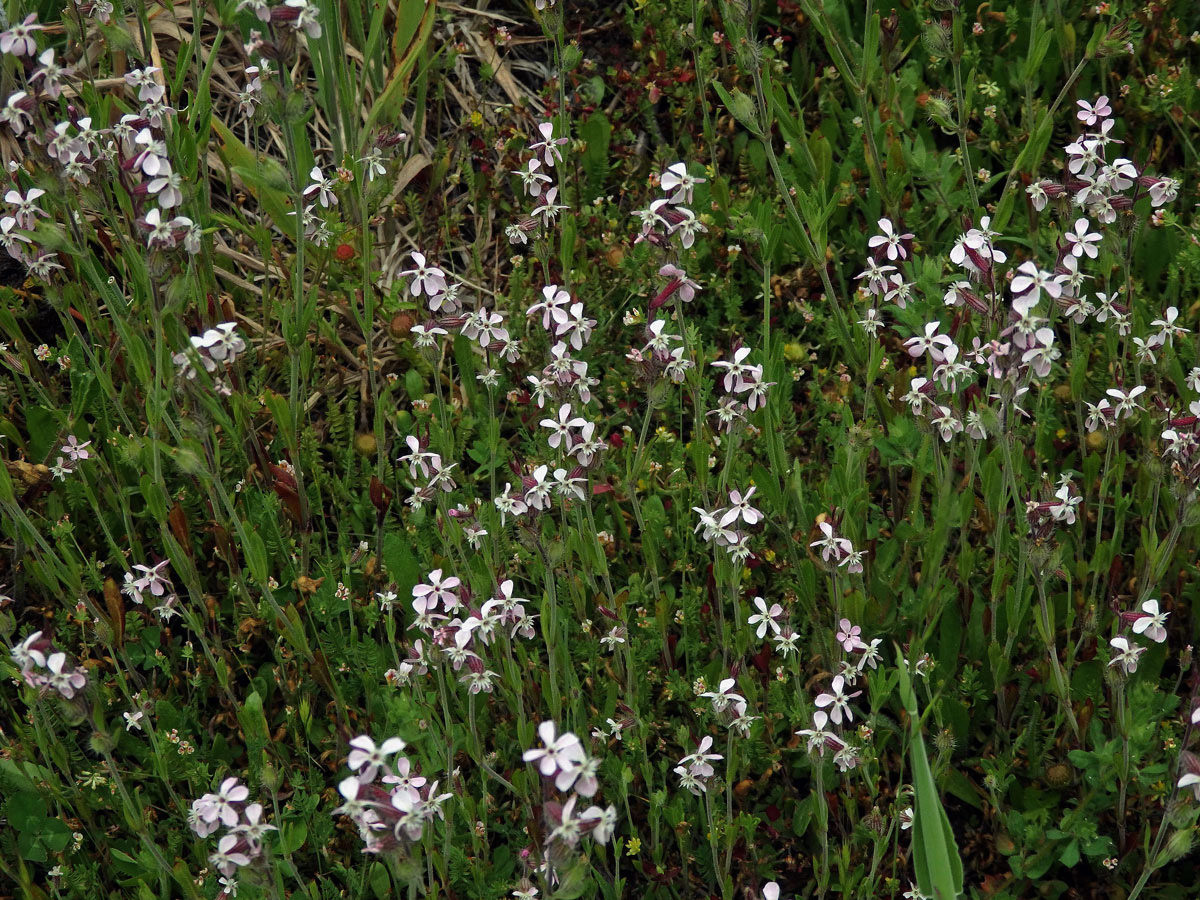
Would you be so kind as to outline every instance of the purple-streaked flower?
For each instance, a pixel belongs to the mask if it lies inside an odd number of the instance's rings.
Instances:
[[[428,264],[425,256],[421,252],[413,251],[411,257],[414,263],[414,268],[400,272],[400,277],[412,277],[408,287],[413,297],[423,294],[431,298],[446,291],[447,285],[444,271],[435,266]]]
[[[36,32],[42,30],[45,26],[36,23],[38,13],[29,13],[23,21],[0,33],[0,53],[9,54],[15,56],[34,56],[37,51],[37,44],[34,36]]]
[[[849,619],[844,618],[839,621],[839,629],[835,635],[836,639],[843,647],[846,652],[850,652],[860,647],[866,646],[861,639],[861,627],[857,625],[852,625]]]

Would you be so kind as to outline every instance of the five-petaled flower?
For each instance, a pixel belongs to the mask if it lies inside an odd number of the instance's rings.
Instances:
[[[1126,637],[1119,635],[1110,639],[1110,645],[1114,651],[1113,658],[1109,661],[1109,666],[1121,666],[1127,676],[1137,671],[1138,657],[1144,652],[1146,648],[1135,644],[1131,644]]]
[[[890,219],[885,217],[878,220],[878,227],[882,234],[871,237],[868,242],[868,246],[873,249],[883,247],[887,258],[892,261],[907,258],[907,251],[901,242],[912,240],[915,236],[911,233],[900,233],[895,230]]]
[[[831,692],[826,692],[817,696],[814,701],[819,708],[832,707],[829,714],[832,721],[836,724],[841,724],[843,716],[850,723],[853,719],[852,712],[849,706],[848,700],[861,695],[861,690],[849,695],[844,692],[845,680],[844,676],[838,675],[833,678]]]
[[[754,597],[753,602],[759,613],[749,616],[747,624],[757,627],[756,634],[760,640],[764,638],[769,629],[776,635],[780,635],[781,627],[778,620],[783,615],[783,607],[777,602],[768,607],[763,597]]]
[[[1143,634],[1148,638],[1158,643],[1164,642],[1167,637],[1165,622],[1170,612],[1160,610],[1158,600],[1153,597],[1144,601],[1141,605],[1141,612],[1124,612],[1120,614],[1122,620],[1132,624],[1132,630],[1137,634]]]
[[[388,738],[378,747],[370,736],[362,735],[350,740],[351,751],[346,764],[351,771],[358,771],[358,778],[361,783],[368,784],[373,781],[379,769],[386,764],[386,758],[405,749],[406,743],[398,737]]]

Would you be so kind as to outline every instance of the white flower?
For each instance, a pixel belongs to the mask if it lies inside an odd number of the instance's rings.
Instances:
[[[353,739],[349,742],[352,749],[347,760],[347,766],[352,771],[360,770],[357,777],[361,783],[367,784],[373,781],[380,767],[385,765],[386,757],[399,752],[405,748],[405,742],[397,737],[388,738],[378,747],[370,736],[363,735]]]
[[[882,234],[871,237],[868,242],[868,246],[873,249],[882,246],[886,247],[886,255],[888,259],[893,261],[907,258],[907,254],[901,242],[905,240],[910,240],[915,236],[911,233],[901,234],[895,231],[891,220],[887,218],[881,218],[877,224]]]
[[[1165,621],[1169,613],[1159,609],[1159,601],[1154,598],[1144,601],[1141,607],[1143,612],[1138,615],[1132,626],[1134,633],[1143,634],[1148,638],[1158,643],[1163,643],[1167,637]]]
[[[718,691],[701,692],[700,696],[710,698],[712,703],[713,712],[718,714],[723,712],[731,706],[744,706],[746,702],[744,697],[734,691],[736,681],[733,677],[721,680]]]
[[[832,683],[832,691],[820,694],[813,700],[820,709],[831,705],[830,719],[836,724],[841,724],[843,715],[848,723],[853,720],[852,712],[848,703],[849,699],[857,696],[862,692],[860,691],[848,695],[844,693],[845,679],[840,675],[834,677]]]
[[[579,738],[571,732],[565,732],[556,736],[556,727],[554,721],[543,721],[538,727],[537,732],[544,746],[528,750],[523,753],[523,761],[537,763],[542,776],[553,777],[561,770],[575,768],[584,761],[586,756]]]
[[[1102,239],[1102,235],[1098,232],[1089,232],[1090,224],[1087,219],[1081,217],[1076,220],[1072,231],[1068,231],[1064,236],[1069,246],[1071,254],[1077,258],[1085,254],[1090,258],[1095,259],[1098,255],[1098,246]]]
[[[1138,645],[1133,645],[1123,636],[1118,635],[1110,640],[1110,646],[1116,651],[1108,666],[1120,665],[1124,670],[1125,674],[1129,675],[1136,671],[1140,654],[1144,652],[1146,648]]]
[[[704,183],[708,180],[702,177],[688,175],[686,163],[680,161],[670,166],[660,177],[660,185],[664,191],[676,191],[669,199],[671,204],[691,203],[693,199],[693,189],[696,184]]]
[[[747,625],[757,626],[756,634],[760,640],[764,638],[769,629],[776,635],[780,635],[781,627],[777,620],[784,613],[781,604],[775,603],[768,608],[765,600],[761,597],[756,597],[752,600],[759,612],[749,617]]]
[[[564,404],[559,408],[557,420],[548,418],[541,420],[540,425],[551,430],[551,434],[548,439],[549,446],[553,449],[557,449],[563,441],[567,440],[567,445],[564,449],[569,449],[571,444],[571,428],[580,428],[586,424],[586,420],[580,417],[571,417],[571,404]]]
[[[426,256],[414,250],[411,255],[415,268],[398,273],[402,277],[412,276],[409,286],[410,292],[414,297],[419,295],[423,292],[431,298],[438,294],[446,291],[447,287],[444,271],[437,267],[427,264]]]

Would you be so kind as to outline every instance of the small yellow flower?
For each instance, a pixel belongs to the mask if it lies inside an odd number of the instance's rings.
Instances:
[[[640,839],[636,836],[629,839],[626,846],[626,854],[631,857],[637,856],[640,852],[641,846]]]

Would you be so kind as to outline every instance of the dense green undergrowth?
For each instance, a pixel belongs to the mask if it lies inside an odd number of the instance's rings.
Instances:
[[[1195,614],[1200,472],[1200,233],[1195,224],[1199,15],[1190,3],[851,3],[819,0],[475,3],[285,1],[8,3],[0,41],[0,154],[7,166],[0,234],[0,634],[12,653],[0,662],[0,897],[740,897],[1192,897],[1198,888],[1192,848],[1200,810]]]

